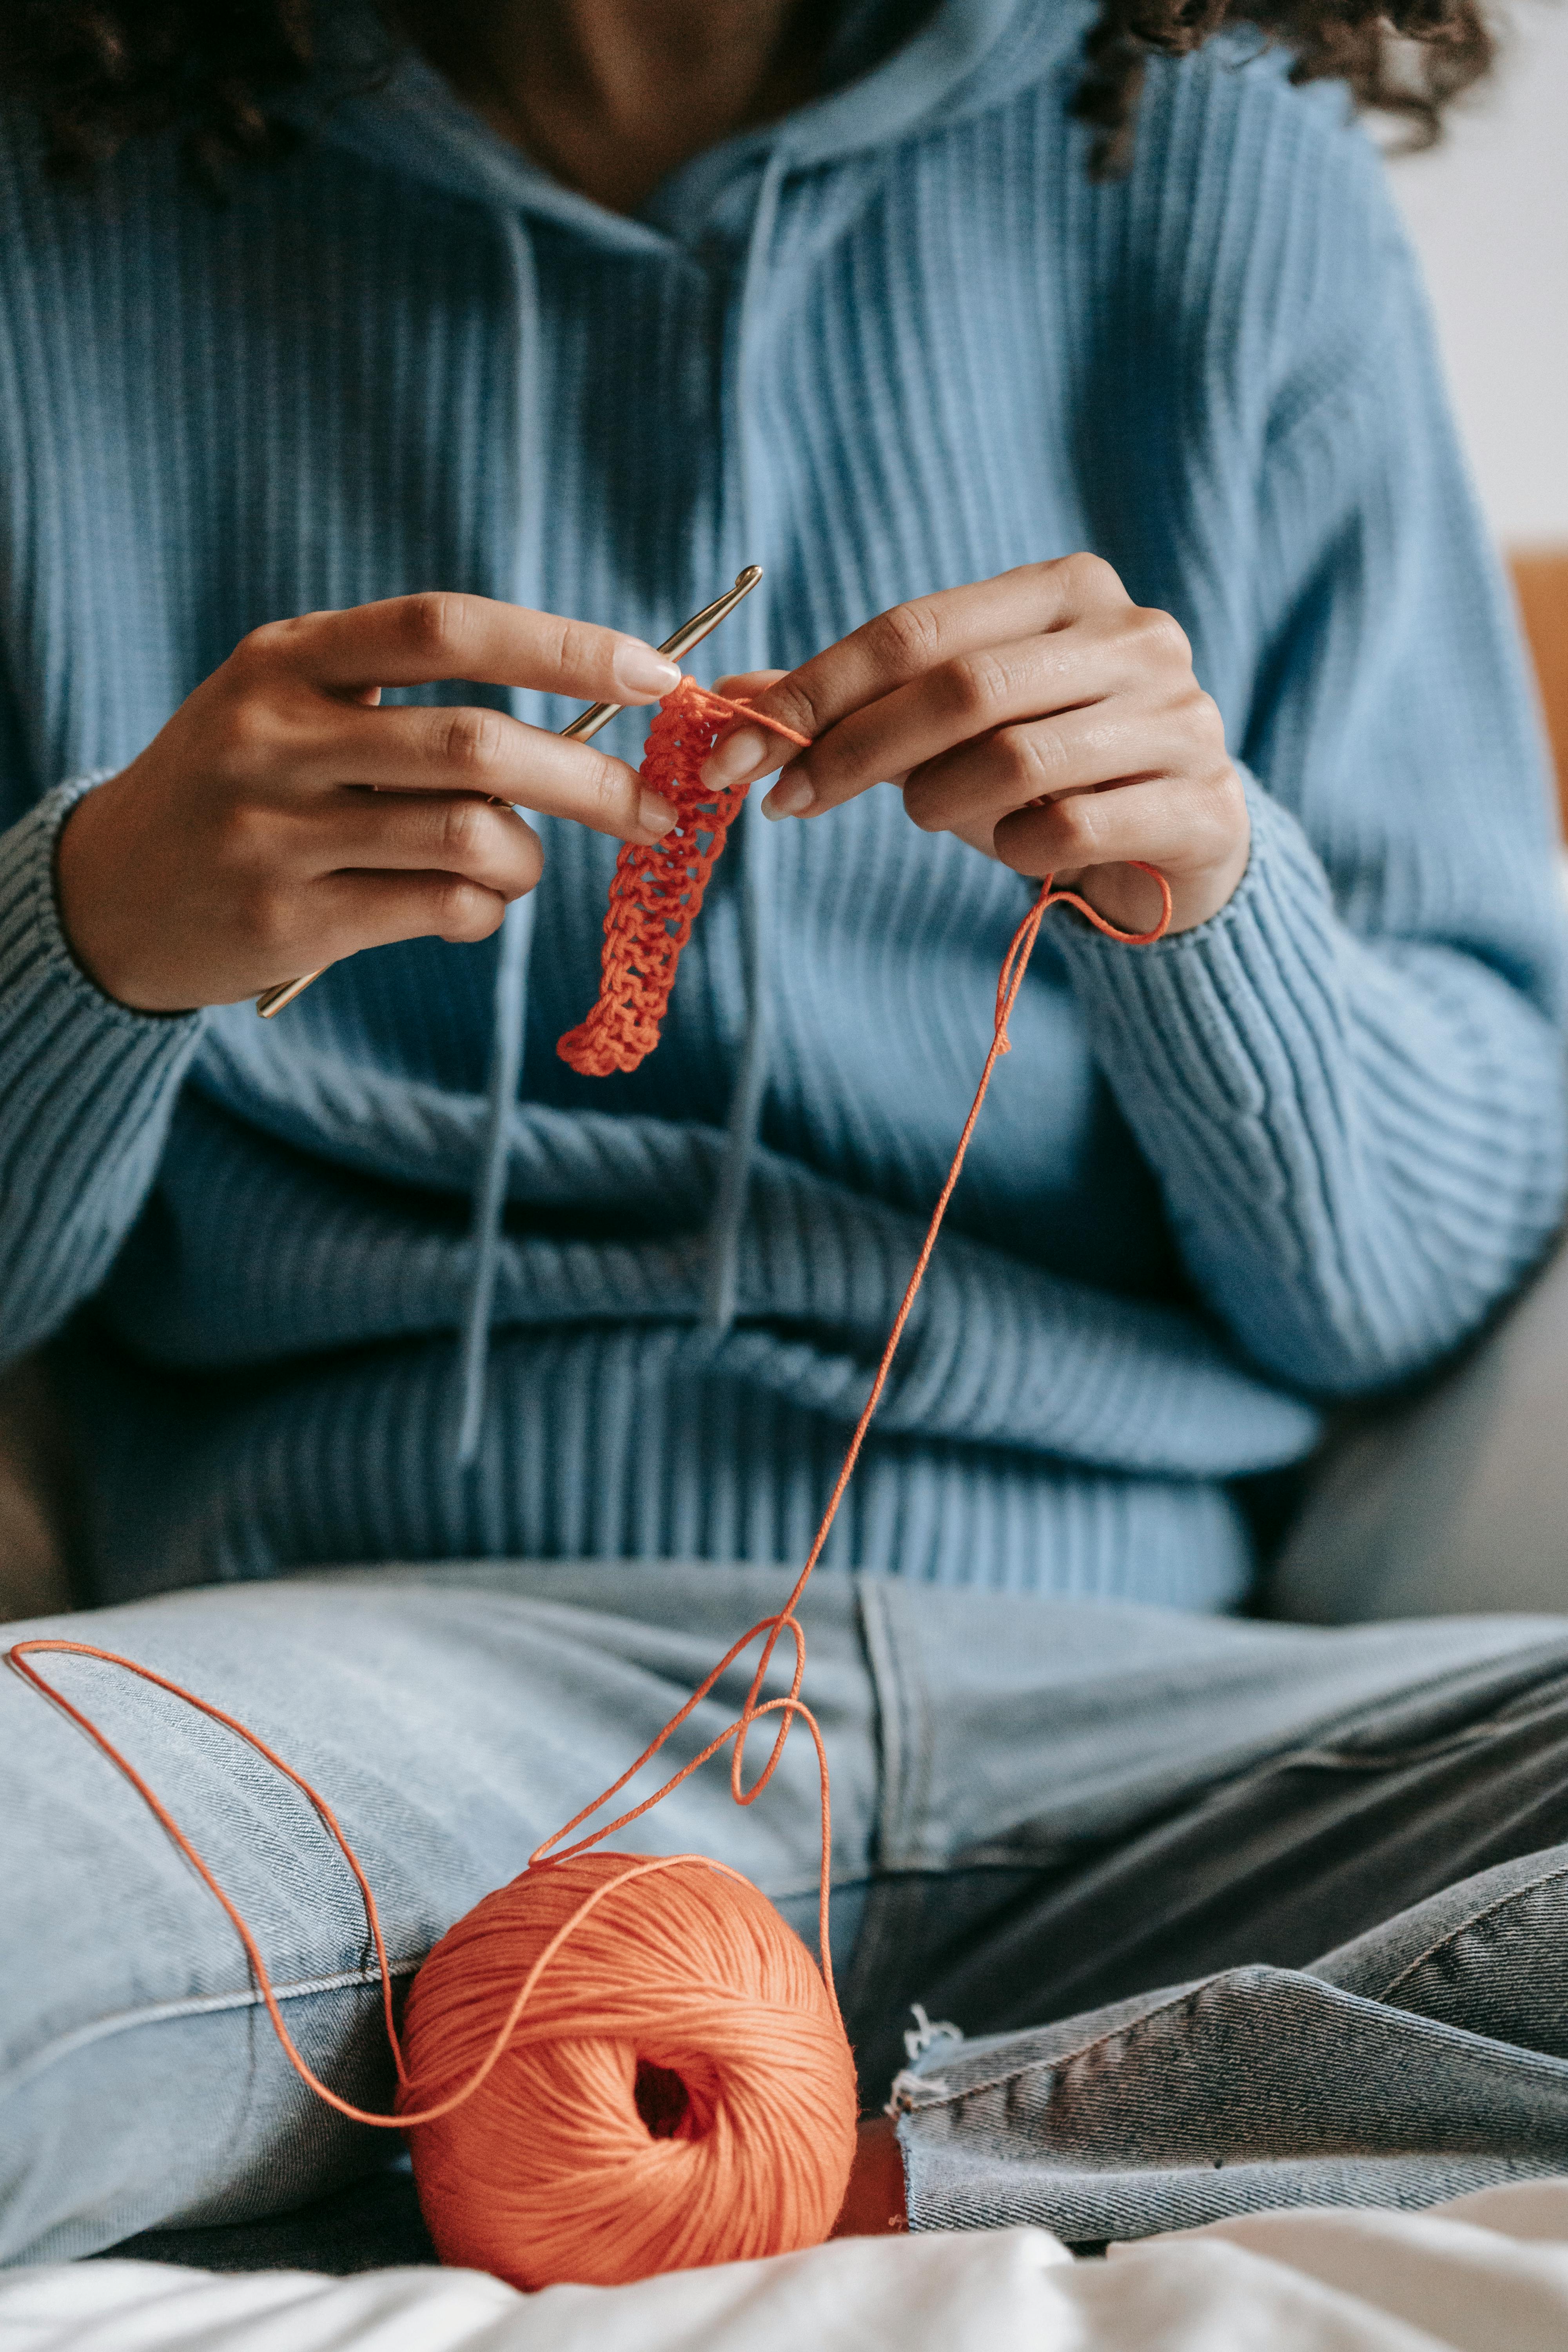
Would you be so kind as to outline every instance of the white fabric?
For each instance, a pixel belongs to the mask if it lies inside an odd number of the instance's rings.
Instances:
[[[529,2297],[470,2271],[388,2270],[341,2280],[286,2272],[226,2275],[116,2260],[24,2269],[0,2275],[0,2352],[1548,2352],[1568,2345],[1568,2179],[1489,2190],[1424,2213],[1321,2210],[1258,2215],[1112,2251],[1107,2262],[1077,2261],[1041,2230],[841,2242],[795,2256],[672,2275],[611,2291],[563,2285]]]

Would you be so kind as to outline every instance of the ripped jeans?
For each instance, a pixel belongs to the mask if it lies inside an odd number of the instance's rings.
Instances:
[[[833,1946],[868,2106],[894,2100],[914,2228],[1043,2224],[1074,2243],[1123,2238],[1289,2202],[1424,2204],[1510,2177],[1568,2170],[1568,1619],[1471,1617],[1326,1632],[822,1575],[805,1597],[806,1696],[823,1724],[834,1780]],[[745,1625],[780,1605],[787,1572],[682,1565],[466,1565],[320,1574],[180,1594],[25,1627],[128,1652],[237,1714],[329,1797],[378,1892],[394,1974],[405,1979],[443,1930],[626,1763]],[[13,1675],[0,1675],[0,2258],[17,2263],[89,2253],[153,2230],[161,2254],[193,2261],[258,2216],[299,2214],[285,2260],[345,2268],[319,2200],[385,2168],[396,2140],[343,2122],[308,2093],[282,2059],[230,1925],[132,1793],[76,1728]],[[253,1925],[306,2059],[356,2103],[389,2106],[392,2078],[356,1890],[309,1808],[216,1725],[90,1660],[42,1662],[146,1774]],[[718,1759],[636,1827],[638,1851],[704,1850],[750,1874],[809,1938],[816,1888],[815,1759],[800,1736],[761,1803],[738,1812]],[[749,1675],[737,1670],[685,1727],[683,1758],[732,1717]]]

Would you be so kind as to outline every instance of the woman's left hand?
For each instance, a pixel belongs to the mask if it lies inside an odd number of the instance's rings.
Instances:
[[[1157,885],[1128,861],[1157,866],[1172,888],[1172,932],[1194,929],[1226,905],[1247,867],[1250,825],[1241,781],[1226,752],[1220,711],[1194,679],[1187,637],[1169,614],[1134,606],[1110,565],[1081,553],[911,601],[882,614],[795,671],[725,679],[721,690],[744,695],[814,741],[788,764],[763,804],[767,815],[816,817],[883,780],[901,787],[908,814],[922,830],[948,832],[1019,872],[1078,890],[1109,922],[1131,932],[1152,929],[1160,915]],[[760,776],[780,762],[780,740],[741,722],[716,744],[703,775],[713,785]]]

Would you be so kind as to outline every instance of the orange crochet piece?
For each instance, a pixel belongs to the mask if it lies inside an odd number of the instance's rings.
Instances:
[[[804,749],[811,739],[685,678],[661,705],[651,729],[640,773],[645,782],[678,811],[677,826],[656,845],[624,845],[616,866],[605,919],[600,995],[585,1020],[558,1040],[557,1054],[576,1071],[595,1077],[634,1069],[657,1045],[679,962],[731,824],[745,798],[745,784],[712,792],[700,785],[700,771],[720,732],[734,718],[750,718]]]

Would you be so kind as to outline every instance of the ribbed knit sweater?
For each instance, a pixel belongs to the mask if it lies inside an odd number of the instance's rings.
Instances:
[[[659,637],[753,560],[768,579],[713,646],[710,671],[798,661],[900,598],[1083,547],[1110,559],[1136,599],[1178,616],[1249,781],[1254,847],[1236,898],[1201,930],[1135,951],[1050,916],[948,1229],[829,1558],[919,1577],[1225,1607],[1246,1591],[1251,1557],[1235,1483],[1307,1451],[1322,1405],[1415,1374],[1473,1331],[1543,1248],[1564,1198],[1561,934],[1539,746],[1511,621],[1444,408],[1422,297],[1373,154],[1334,91],[1290,89],[1279,61],[1215,50],[1152,69],[1129,180],[1091,185],[1069,107],[1085,16],[1061,0],[947,0],[900,48],[864,9],[847,22],[836,87],[784,122],[703,154],[628,219],[568,192],[489,134],[418,61],[325,114],[290,161],[241,175],[221,209],[184,183],[171,142],[131,145],[85,195],[44,178],[31,125],[5,124],[0,184],[0,1336],[10,1359],[62,1332],[97,1588],[105,1597],[309,1563],[489,1554],[797,1559],[813,1528],[963,1119],[987,1043],[997,964],[1029,886],[954,840],[918,833],[888,786],[811,824],[742,824],[682,964],[662,1047],[633,1076],[582,1079],[553,1051],[592,1002],[613,843],[558,822],[544,827],[479,1458],[460,1470],[453,1448],[498,947],[395,946],[342,963],[273,1024],[247,1007],[155,1019],[110,1003],[73,962],[51,887],[52,845],[84,782],[123,765],[255,624],[435,584],[514,599]],[[731,1124],[743,1159],[731,1314],[706,1319],[715,1191]],[[749,1034],[757,1139],[731,1116]],[[520,715],[558,726],[568,711],[518,695]]]

